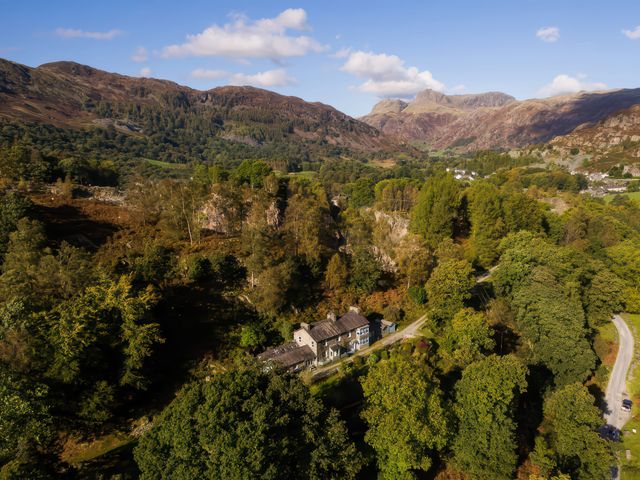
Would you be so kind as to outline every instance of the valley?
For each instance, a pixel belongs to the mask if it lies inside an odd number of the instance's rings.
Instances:
[[[612,324],[640,313],[640,222],[638,145],[640,89],[622,89],[522,100],[500,93],[447,95],[427,88],[410,101],[385,99],[359,120],[330,106],[249,86],[223,86],[201,91],[165,80],[129,77],[66,61],[32,67],[0,60],[0,411],[0,478],[141,479],[251,478],[332,479],[608,479],[617,464],[624,480],[637,476],[636,452],[621,446],[635,444],[639,394],[630,386],[629,424],[605,417],[618,433],[602,435],[607,403],[617,408],[635,346],[624,338],[616,339]]]

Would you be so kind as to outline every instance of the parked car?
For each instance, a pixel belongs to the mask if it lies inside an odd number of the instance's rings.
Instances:
[[[630,399],[624,399],[622,402],[622,404],[621,409],[626,412],[631,412],[632,402]]]
[[[609,436],[610,439],[615,442],[619,442],[621,441],[620,434],[620,430],[613,428],[610,433]]]

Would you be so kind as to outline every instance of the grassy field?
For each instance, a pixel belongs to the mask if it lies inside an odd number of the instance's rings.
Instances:
[[[294,172],[290,172],[287,174],[289,177],[302,178],[309,180],[314,180],[317,176],[317,172],[315,171],[307,170],[309,171]]]
[[[116,432],[86,443],[72,441],[68,442],[61,456],[63,460],[73,465],[78,465],[95,459],[117,449],[134,442],[134,438],[124,433]]]
[[[640,347],[640,315],[627,314],[623,316],[628,323],[634,334],[635,340],[635,358],[631,368],[631,373],[627,385],[627,390],[633,401],[633,417],[627,424],[624,429],[623,436],[623,441],[618,448],[621,461],[621,480],[640,480],[640,355],[638,351]],[[627,461],[626,456],[626,450],[630,450],[631,459]],[[633,433],[634,428],[637,433]]]
[[[150,159],[146,159],[147,162],[151,165],[159,168],[172,170],[171,169],[181,170],[186,168],[187,166],[183,164],[172,163],[156,160]]]
[[[628,193],[614,194],[609,194],[604,197],[604,198],[607,203],[611,202],[616,195],[621,195],[627,197],[632,200],[636,202],[640,203],[640,192],[626,192]]]

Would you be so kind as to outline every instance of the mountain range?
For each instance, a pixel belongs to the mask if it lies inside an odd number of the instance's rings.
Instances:
[[[150,78],[139,78],[110,73],[72,62],[48,63],[35,68],[0,59],[0,119],[49,125],[66,129],[113,126],[120,132],[139,137],[169,134],[168,129],[195,128],[199,134],[211,136],[230,142],[256,146],[272,142],[314,143],[319,145],[343,147],[358,152],[383,151],[393,146],[378,130],[327,105],[247,86],[226,86],[204,91],[195,90],[169,81]]]
[[[625,142],[636,142],[640,131],[640,89],[624,89],[519,101],[507,94],[498,92],[461,95],[447,95],[427,89],[410,101],[388,99],[380,101],[367,116],[355,119],[327,105],[252,87],[228,86],[200,91],[165,80],[131,77],[107,72],[72,62],[53,62],[34,68],[0,59],[0,123],[39,125],[70,131],[114,130],[139,146],[125,152],[137,151],[140,156],[153,158],[155,153],[170,161],[186,161],[190,158],[212,158],[221,148],[240,158],[257,157],[268,150],[271,159],[285,156],[287,163],[305,155],[314,159],[344,154],[392,156],[401,151],[411,151],[409,144],[438,149],[478,150],[515,148],[551,141],[559,147],[592,144],[592,150],[609,148]]]
[[[441,149],[455,147],[469,150],[505,148],[515,148],[549,141],[555,137],[569,134],[579,127],[584,128],[595,125],[609,116],[640,103],[640,89],[622,89],[590,93],[582,92],[575,94],[520,101],[508,95],[498,92],[464,95],[447,95],[430,90],[422,92],[409,102],[398,100],[381,100],[369,114],[360,119],[388,135],[406,142],[417,141],[426,143],[430,147]]]

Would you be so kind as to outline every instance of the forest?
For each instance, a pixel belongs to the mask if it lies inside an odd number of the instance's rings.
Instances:
[[[604,389],[610,365],[610,344],[602,334],[614,312],[640,313],[640,205],[620,195],[608,203],[581,193],[587,180],[556,166],[532,166],[533,160],[490,151],[451,160],[398,158],[390,169],[341,155],[282,168],[288,161],[253,157],[231,162],[219,157],[185,163],[178,176],[141,162],[129,165],[108,155],[88,156],[81,147],[72,152],[42,148],[33,132],[19,131],[0,151],[0,479],[90,478],[135,479],[423,479],[608,479],[615,461],[612,443],[600,435]],[[323,319],[329,311],[342,312],[356,304],[367,317],[383,317],[404,326],[426,314],[420,335],[342,364],[337,374],[315,383],[310,375],[265,368],[255,356],[269,347],[290,340],[297,324]],[[474,168],[481,176],[475,181],[455,180],[446,165]],[[121,141],[107,132],[101,140],[77,139],[93,151]],[[80,455],[106,438],[119,438],[117,448]],[[96,187],[111,187],[112,199],[106,202],[95,197]],[[121,156],[138,147],[133,139]]]

